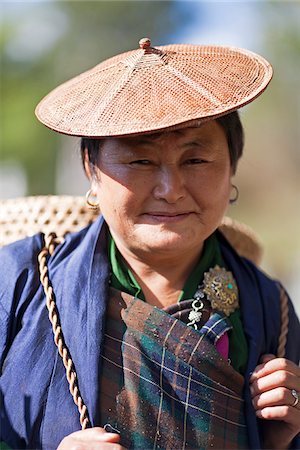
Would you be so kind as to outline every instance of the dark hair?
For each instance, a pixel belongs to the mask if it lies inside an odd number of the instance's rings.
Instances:
[[[233,171],[235,173],[237,167],[238,159],[242,156],[244,143],[244,133],[242,124],[240,120],[238,112],[234,110],[234,112],[228,114],[220,117],[215,120],[223,127],[225,132],[227,139],[230,155],[230,160]],[[103,139],[87,138],[82,137],[81,140],[81,157],[84,164],[85,154],[87,152],[90,165],[93,172],[93,168],[97,163],[98,155]]]
[[[220,117],[215,120],[223,127],[225,132],[229,149],[230,157],[230,162],[234,174],[236,171],[238,162],[241,157],[243,153],[244,143],[244,130],[238,113],[239,112],[236,111]]]

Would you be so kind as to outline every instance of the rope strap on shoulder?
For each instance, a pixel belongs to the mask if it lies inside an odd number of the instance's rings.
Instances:
[[[285,350],[287,339],[288,329],[289,323],[289,319],[288,315],[289,311],[288,302],[288,297],[286,292],[282,286],[278,283],[278,288],[280,293],[280,297],[281,319],[281,328],[279,337],[278,341],[278,345],[277,356],[280,357],[285,357]]]
[[[55,299],[55,295],[50,281],[48,275],[47,258],[52,255],[56,247],[64,241],[65,238],[57,237],[55,233],[50,233],[45,236],[45,245],[38,256],[40,279],[43,286],[46,297],[46,303],[49,314],[49,319],[52,325],[52,329],[54,334],[54,341],[58,349],[59,354],[61,357],[66,371],[66,375],[69,385],[70,392],[76,405],[77,405],[80,416],[80,423],[83,430],[89,427],[89,420],[87,408],[81,396],[78,384],[78,380],[74,364],[69,351],[65,343]]]

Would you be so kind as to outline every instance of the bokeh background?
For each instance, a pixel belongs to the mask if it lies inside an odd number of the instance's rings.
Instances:
[[[300,56],[300,2],[278,1],[163,1],[1,1],[0,8],[1,75],[0,198],[11,198],[26,195],[51,194],[70,194],[83,195],[89,187],[81,169],[77,139],[58,135],[45,128],[35,119],[34,108],[41,98],[60,83],[95,65],[102,60],[117,53],[136,48],[141,37],[150,37],[153,45],[173,43],[218,44],[245,47],[266,57],[274,66],[274,78],[268,90],[257,100],[240,111],[246,132],[245,153],[235,180],[241,193],[238,204],[228,210],[228,215],[248,224],[257,232],[264,244],[263,268],[272,275],[281,279],[292,296],[297,309],[300,314]]]

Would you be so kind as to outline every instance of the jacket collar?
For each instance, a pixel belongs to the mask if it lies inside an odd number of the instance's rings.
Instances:
[[[80,392],[88,410],[92,426],[99,425],[99,384],[101,369],[101,349],[105,331],[105,314],[108,297],[108,291],[110,271],[107,248],[107,226],[101,216],[93,224],[77,233],[68,235],[64,243],[49,263],[49,277],[52,283],[55,295],[65,342],[70,352],[77,373]]]

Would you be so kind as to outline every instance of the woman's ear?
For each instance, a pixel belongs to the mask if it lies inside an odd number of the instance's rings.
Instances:
[[[91,181],[92,177],[92,174],[90,164],[89,157],[87,149],[85,149],[84,154],[84,169],[87,176],[90,181]]]

